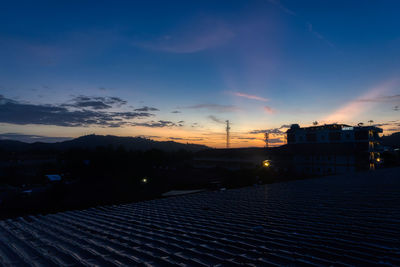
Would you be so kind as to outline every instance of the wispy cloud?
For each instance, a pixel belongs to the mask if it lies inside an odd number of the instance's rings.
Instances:
[[[276,112],[276,110],[268,106],[264,106],[263,108],[264,112],[268,113],[269,114],[275,114]]]
[[[224,124],[225,122],[225,121],[213,115],[209,115],[208,118],[213,121],[220,124]]]
[[[183,108],[192,109],[205,109],[217,112],[228,112],[239,111],[240,109],[239,107],[232,105],[211,104],[196,104],[198,105],[194,105],[185,107]]]
[[[396,121],[392,121],[377,123],[376,123],[372,125],[378,127],[389,126],[399,126],[399,122],[400,122],[399,120],[394,120]]]
[[[385,134],[389,133],[396,132],[400,131],[400,120],[393,120],[391,121],[381,122],[372,124],[373,126],[380,127],[382,128]]]
[[[224,23],[220,21],[208,19],[196,23],[184,29],[173,31],[160,37],[155,40],[145,41],[137,41],[133,43],[133,45],[147,49],[175,53],[194,53],[219,46],[227,42],[235,36],[234,31]]]
[[[139,126],[153,128],[162,128],[167,127],[172,128],[170,127],[175,127],[184,126],[179,123],[175,123],[171,121],[159,120],[159,121],[141,122],[135,122],[131,123],[131,126]]]
[[[264,102],[270,101],[268,99],[260,96],[254,95],[238,92],[233,92],[234,95],[237,96],[249,99],[256,100]]]
[[[390,80],[381,84],[381,85],[374,87],[358,98],[350,101],[329,115],[322,119],[322,121],[331,122],[343,122],[350,121],[373,107],[375,105],[380,102],[385,102],[389,98],[381,96],[386,94],[394,88],[398,83],[395,78],[395,80]]]
[[[284,12],[290,15],[295,16],[296,14],[295,12],[289,9],[282,4],[280,0],[268,0],[268,2],[276,6]]]
[[[357,101],[362,102],[396,102],[400,102],[400,95],[398,94],[394,95],[388,96],[382,96],[382,95],[370,98],[362,98],[357,100]]]
[[[313,34],[314,36],[323,41],[331,47],[334,48],[336,48],[336,46],[331,42],[327,39],[321,34],[319,32],[315,31],[313,25],[311,23],[307,22],[307,27],[309,32]]]
[[[242,137],[238,136],[240,137],[232,137],[233,139],[244,140],[262,140],[262,139],[254,137]]]
[[[134,109],[134,111],[144,112],[153,111],[159,111],[159,109],[152,107],[145,106],[141,108]]]
[[[248,133],[251,134],[261,134],[268,133],[277,135],[281,135],[285,134],[285,131],[283,129],[291,127],[289,126],[291,125],[286,125],[284,124],[277,128],[274,128],[262,130],[253,130]]]
[[[82,108],[88,108],[96,110],[109,109],[115,106],[119,107],[126,104],[128,102],[118,97],[92,97],[80,95],[80,96],[75,97],[71,100],[66,103],[61,105],[61,106],[65,107]]]

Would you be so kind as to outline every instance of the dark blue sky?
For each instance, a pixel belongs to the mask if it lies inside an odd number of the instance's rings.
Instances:
[[[306,126],[316,120],[322,123],[334,122],[354,124],[371,120],[383,125],[387,133],[399,130],[400,80],[400,38],[399,1],[230,1],[15,1],[3,2],[0,11],[0,135],[23,134],[35,136],[72,137],[87,133],[126,135],[145,135],[159,140],[172,139],[184,141],[206,143],[213,146],[223,146],[224,120],[232,120],[233,144],[237,146],[262,145],[262,136],[250,133],[256,130],[270,129],[276,132],[276,143],[279,143],[281,126],[296,122]]]

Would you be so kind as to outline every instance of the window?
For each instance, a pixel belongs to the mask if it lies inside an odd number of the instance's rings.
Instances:
[[[337,141],[341,140],[341,132],[330,132],[329,135],[329,139],[332,141]]]
[[[367,140],[368,138],[368,131],[366,130],[361,130],[359,131],[355,131],[355,140]]]
[[[287,135],[287,142],[290,143],[294,143],[296,141],[295,136],[295,134],[291,133]]]
[[[316,134],[314,133],[307,133],[306,136],[306,140],[309,142],[316,142],[317,140]]]

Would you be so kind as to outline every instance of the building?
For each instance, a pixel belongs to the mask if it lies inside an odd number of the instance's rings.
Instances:
[[[350,172],[360,170],[373,170],[382,163],[380,156],[381,150],[379,133],[382,133],[382,129],[374,126],[351,126],[343,124],[332,124],[308,127],[301,127],[297,124],[293,124],[287,131],[287,149],[292,155],[292,161],[296,172],[301,173],[323,175]]]

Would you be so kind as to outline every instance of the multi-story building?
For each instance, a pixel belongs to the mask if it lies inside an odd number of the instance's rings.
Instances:
[[[374,169],[382,163],[380,155],[379,133],[382,133],[382,129],[374,126],[352,126],[341,124],[335,124],[307,127],[303,128],[294,123],[287,131],[287,149],[293,157],[293,164],[296,172],[311,174],[330,174],[352,172],[352,171]]]

